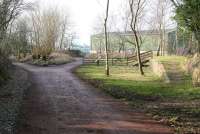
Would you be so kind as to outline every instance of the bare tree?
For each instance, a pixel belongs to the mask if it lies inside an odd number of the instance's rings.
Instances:
[[[5,37],[7,30],[8,27],[10,23],[14,20],[21,14],[23,10],[28,9],[32,9],[32,7],[30,3],[24,3],[23,0],[0,0],[0,41]]]
[[[63,20],[62,22],[61,20],[61,33],[60,42],[59,49],[62,50],[63,49],[65,34],[66,36],[67,24],[67,19],[68,19],[66,15]]]
[[[106,70],[106,75],[109,76],[110,75],[109,64],[109,59],[108,54],[109,56],[108,51],[108,37],[107,28],[107,24],[109,13],[109,8],[110,0],[107,0],[107,4],[106,15],[104,25],[105,32],[104,30],[105,36],[105,46],[106,60],[106,67],[105,72]]]
[[[171,24],[172,25],[169,17],[171,10],[171,2],[168,0],[159,0],[155,1],[157,3],[154,3],[152,7],[153,7],[152,12],[153,10],[153,16],[151,20],[150,24],[153,30],[154,30],[159,33],[159,40],[157,52],[157,56],[162,56],[166,53],[164,53],[166,48],[166,32],[167,26],[168,28]]]
[[[140,16],[141,16],[144,6],[145,2],[145,0],[129,0],[129,3],[131,15],[131,19],[130,26],[132,31],[133,31],[136,44],[137,54],[139,68],[141,75],[145,75],[144,74],[143,68],[142,61],[140,53],[140,47],[141,43],[139,38],[139,34],[137,30]]]
[[[30,31],[25,18],[22,18],[16,22],[14,28],[13,26],[13,30],[11,34],[10,32],[9,38],[9,42],[12,54],[14,54],[18,59],[19,60],[21,58],[25,57],[28,52],[29,52],[30,48],[30,44],[28,42],[28,37],[29,31]],[[21,57],[22,56],[24,57]]]
[[[74,41],[77,37],[76,33],[72,31],[69,33],[68,34],[68,39],[67,37],[68,41],[68,48],[69,52],[73,47],[74,45]]]
[[[9,51],[7,50],[8,48],[7,34],[8,28],[13,21],[17,18],[24,9],[25,7],[25,3],[24,5],[23,0],[0,0],[0,78],[1,76],[0,84],[2,81],[2,79],[5,80],[9,77],[8,76],[7,71],[10,65],[10,60],[9,62],[8,57]]]
[[[18,11],[15,11],[18,9],[15,9],[19,6],[16,6],[20,3],[18,1],[13,4],[10,2],[12,1],[2,0],[0,4],[0,40],[1,40],[5,37],[6,31],[8,27],[8,26],[12,20],[16,15],[17,13],[18,15]],[[12,8],[10,10],[10,7],[14,7]]]
[[[97,15],[95,21],[94,20],[93,32],[93,36],[90,38],[92,39],[91,42],[91,50],[92,50],[96,51],[97,55],[97,59],[101,59],[105,51],[105,46],[104,31],[105,27],[104,26],[104,13],[101,13]],[[99,1],[98,2],[101,7],[103,7]]]
[[[59,40],[58,40],[63,33],[61,32],[60,31],[62,25],[60,25],[61,19],[62,21],[61,15],[60,15],[58,10],[50,8],[51,9],[44,10],[42,13],[39,8],[38,10],[32,13],[32,17],[33,39],[33,43],[34,47],[33,51],[33,55],[38,57],[39,59],[42,55],[42,57],[45,61],[46,59],[51,52],[55,50],[57,46],[55,45],[59,44]]]
[[[122,13],[121,17],[122,23],[121,21],[122,25],[121,27],[122,29],[118,31],[122,31],[122,33],[119,32],[118,36],[120,39],[120,46],[119,53],[122,48],[124,52],[124,57],[126,57],[126,52],[125,48],[126,50],[125,46],[127,42],[128,43],[132,45],[133,45],[134,49],[135,47],[135,42],[134,40],[130,40],[125,34],[130,31],[129,23],[130,19],[130,11],[128,7],[129,6],[127,2],[128,1],[123,1],[123,5],[121,15]]]
[[[173,6],[177,7],[181,4],[182,0],[171,0],[171,2],[175,5]]]
[[[119,40],[120,38],[119,43],[119,53],[122,49],[124,52],[124,57],[126,57],[126,50],[127,48],[125,47],[130,47],[131,44],[132,48],[131,46],[132,54],[135,54],[136,50],[136,43],[135,38],[132,38],[132,36],[130,32],[132,30],[130,26],[130,22],[132,18],[132,13],[131,15],[129,1],[123,1],[123,3],[121,9],[122,9],[121,14],[121,25],[119,29],[118,28],[118,32],[119,30],[118,35]],[[142,39],[139,33],[138,33],[141,44],[142,43]]]

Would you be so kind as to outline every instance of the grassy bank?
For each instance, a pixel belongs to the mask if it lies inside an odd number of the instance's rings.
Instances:
[[[104,71],[104,67],[102,66],[89,65],[85,65],[83,66],[82,66],[76,71],[79,76],[90,81],[94,80],[99,82],[99,83],[103,85],[99,85],[97,86],[102,86],[108,89],[115,87],[113,88],[118,88],[129,91],[141,96],[156,96],[160,98],[161,99],[169,98],[190,99],[199,99],[200,97],[200,89],[198,88],[194,88],[192,87],[192,83],[189,77],[185,77],[185,83],[175,84],[167,84],[163,82],[160,78],[153,74],[153,73],[150,68],[145,68],[145,76],[141,76],[137,69],[137,68],[126,67],[120,66],[112,66],[111,69],[111,76],[109,77],[105,77]]]
[[[181,133],[188,133],[186,132],[194,133],[200,132],[199,127],[200,129],[200,110],[199,106],[200,98],[200,88],[193,88],[192,83],[190,77],[185,76],[183,83],[165,84],[160,78],[153,74],[150,68],[145,68],[145,76],[140,75],[137,68],[130,67],[116,66],[111,66],[111,76],[107,78],[104,74],[104,67],[102,66],[88,65],[84,65],[77,69],[76,72],[78,76],[94,85],[95,86],[105,91],[116,98],[128,100],[135,108],[143,109],[145,111],[151,114],[155,118],[168,124],[175,128],[176,132]]]

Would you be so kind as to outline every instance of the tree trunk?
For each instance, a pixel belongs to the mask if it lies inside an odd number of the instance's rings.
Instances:
[[[141,7],[140,8],[141,4],[141,0],[138,1],[136,11],[134,14],[133,8],[134,0],[131,0],[129,4],[130,4],[131,16],[132,16],[130,26],[134,34],[135,40],[136,42],[137,56],[139,67],[139,68],[141,75],[144,75],[143,67],[140,53],[140,43],[137,31],[136,31],[139,15],[139,11]]]
[[[105,39],[106,51],[105,49],[106,53],[106,75],[109,76],[109,68],[108,57],[109,59],[108,52],[108,46],[107,33],[107,27],[105,23]]]
[[[126,58],[126,54],[125,45],[123,45],[123,48],[124,58]]]
[[[136,41],[136,43],[137,55],[139,66],[139,68],[141,75],[144,75],[143,67],[140,53],[140,48],[138,36],[136,31],[134,29],[134,34]]]
[[[108,57],[109,59],[108,52],[108,37],[107,28],[107,24],[109,9],[109,1],[111,0],[107,0],[107,5],[106,16],[104,25],[105,31],[105,46],[106,60],[106,65],[105,72],[108,77],[110,74],[109,68]]]
[[[197,46],[198,44],[197,48],[198,46],[197,50],[198,48],[197,52],[200,53],[200,32],[195,32],[195,36],[198,43]]]
[[[161,44],[159,44],[157,51],[157,56],[161,56],[160,55]]]
[[[200,39],[198,39],[197,43],[198,41],[198,53],[200,53]]]

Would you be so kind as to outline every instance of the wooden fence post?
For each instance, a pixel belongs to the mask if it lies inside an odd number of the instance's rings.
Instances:
[[[112,60],[112,67],[114,63],[113,62],[113,57]]]
[[[100,64],[100,60],[98,58],[96,62],[97,64],[98,67]]]
[[[126,59],[127,64],[126,62],[127,67],[128,65],[128,56]]]

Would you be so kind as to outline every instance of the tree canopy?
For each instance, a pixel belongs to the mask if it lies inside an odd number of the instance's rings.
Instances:
[[[175,18],[179,26],[180,26],[194,33],[199,45],[198,53],[199,52],[200,52],[200,21],[200,1],[198,0],[178,0],[180,1],[175,0],[171,0],[174,4],[176,8],[176,14]]]

